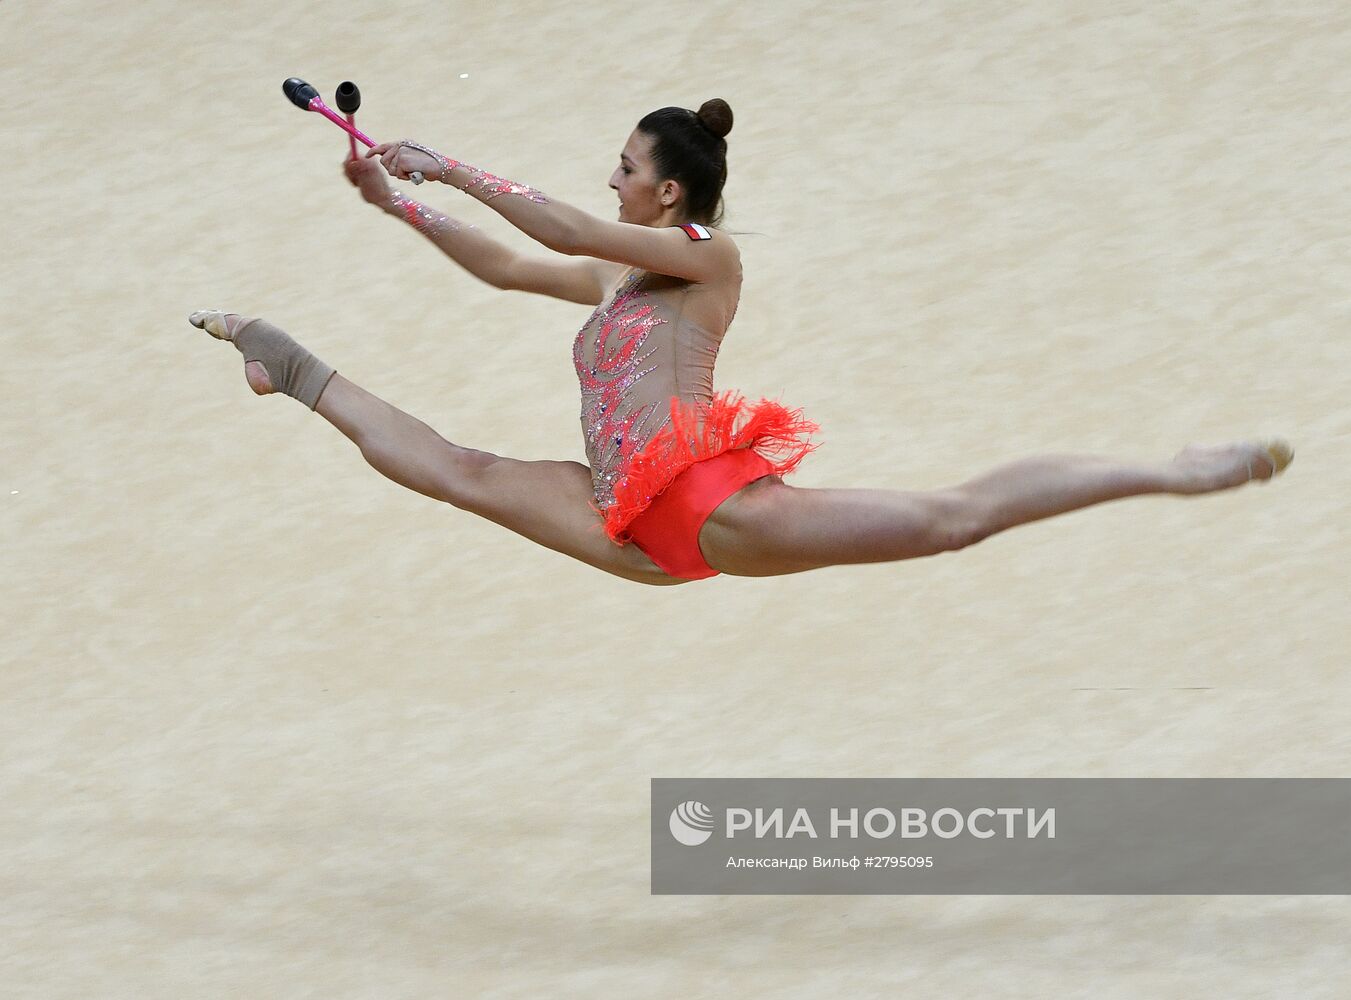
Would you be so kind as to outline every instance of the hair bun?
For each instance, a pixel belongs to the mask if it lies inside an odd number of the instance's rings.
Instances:
[[[731,131],[733,123],[733,117],[731,109],[727,102],[719,98],[715,98],[703,103],[696,114],[703,125],[720,138],[724,137]]]

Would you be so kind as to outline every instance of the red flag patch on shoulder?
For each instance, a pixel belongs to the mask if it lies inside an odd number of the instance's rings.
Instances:
[[[708,229],[701,225],[693,223],[687,223],[679,226],[692,241],[709,240],[712,238],[711,234]]]

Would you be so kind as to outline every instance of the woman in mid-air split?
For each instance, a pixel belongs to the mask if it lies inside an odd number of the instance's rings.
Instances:
[[[795,488],[782,480],[812,448],[813,423],[778,402],[713,391],[713,369],[719,345],[737,309],[743,277],[734,239],[718,229],[732,111],[723,100],[711,100],[697,111],[668,107],[644,116],[628,139],[608,185],[619,194],[619,221],[603,220],[413,142],[383,144],[343,167],[366,201],[405,221],[472,274],[499,288],[529,291],[597,307],[574,340],[573,356],[581,387],[581,419],[588,463],[514,460],[457,444],[341,376],[271,323],[215,310],[194,313],[189,321],[242,351],[247,381],[256,394],[281,392],[299,399],[353,441],[376,471],[410,489],[490,519],[540,544],[631,581],[671,585],[715,575],[769,576],[835,565],[909,559],[962,548],[1005,529],[1104,502],[1144,494],[1202,495],[1273,477],[1293,456],[1285,441],[1187,447],[1170,461],[1137,464],[1090,456],[1042,456],[1016,461],[950,488],[931,491]],[[555,255],[526,257],[389,187],[384,172],[403,180],[418,172],[477,198]]]

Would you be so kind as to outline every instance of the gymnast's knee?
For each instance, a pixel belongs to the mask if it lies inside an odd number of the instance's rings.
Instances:
[[[495,495],[498,489],[497,481],[500,477],[495,474],[494,467],[512,461],[492,453],[455,445],[447,441],[447,450],[441,458],[438,479],[441,500],[469,513],[484,514],[500,505],[500,499]]]
[[[933,545],[935,553],[958,551],[979,543],[995,533],[993,514],[978,497],[958,488],[943,491],[935,496],[938,508],[932,529],[934,533]]]

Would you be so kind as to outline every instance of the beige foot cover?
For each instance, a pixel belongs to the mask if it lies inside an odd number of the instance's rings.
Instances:
[[[1282,439],[1273,439],[1268,441],[1262,442],[1262,446],[1271,459],[1273,466],[1272,476],[1279,474],[1292,462],[1294,453],[1290,444]]]
[[[1270,476],[1263,477],[1258,481],[1265,482],[1273,479],[1285,469],[1293,460],[1293,449],[1287,441],[1278,438],[1255,443],[1264,453],[1260,456],[1265,458],[1271,466]],[[1248,459],[1247,465],[1249,481],[1257,478],[1252,459]]]
[[[188,317],[191,325],[205,330],[216,338],[232,342],[243,355],[245,362],[258,361],[264,366],[274,389],[297,399],[313,411],[335,369],[321,361],[282,330],[264,320],[250,318],[217,310],[201,310]]]

